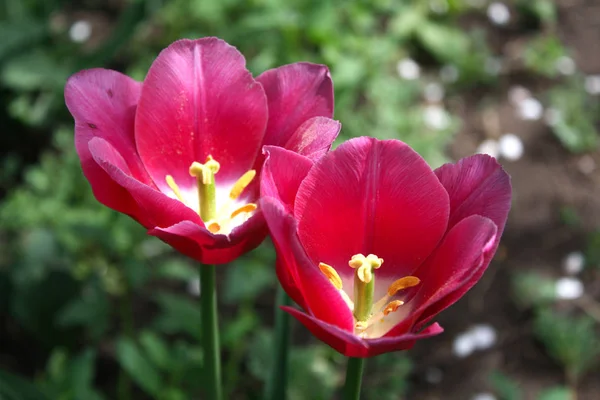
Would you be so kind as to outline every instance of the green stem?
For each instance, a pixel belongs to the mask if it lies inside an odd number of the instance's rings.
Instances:
[[[364,358],[356,358],[350,357],[348,360],[346,378],[343,395],[343,400],[360,400],[360,395],[361,387],[363,370],[364,366]]]
[[[286,396],[287,378],[289,345],[290,343],[290,323],[289,314],[280,309],[280,306],[290,304],[290,299],[280,285],[277,291],[277,296],[275,308],[275,347],[273,363],[269,378],[267,382],[265,393],[265,400],[285,400]]]
[[[201,335],[203,347],[203,353],[204,361],[203,372],[207,398],[213,400],[222,400],[221,373],[220,355],[219,334],[217,311],[216,280],[216,270],[214,265],[200,265],[200,271],[201,293],[200,299],[201,305]]]

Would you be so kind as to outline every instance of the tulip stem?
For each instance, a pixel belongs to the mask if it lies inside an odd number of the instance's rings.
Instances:
[[[343,395],[343,400],[360,400],[360,395],[361,388],[364,363],[364,358],[358,358],[350,357],[348,360],[346,378]]]
[[[290,339],[290,322],[288,313],[280,309],[280,306],[289,305],[291,301],[281,286],[278,286],[275,310],[275,348],[271,370],[266,386],[264,400],[284,400],[286,396],[288,361],[288,354]]]
[[[203,348],[203,357],[204,361],[203,370],[207,398],[213,400],[222,400],[221,371],[219,336],[217,306],[216,283],[216,269],[214,265],[200,265],[200,272],[201,294],[200,298],[201,314],[201,336]]]

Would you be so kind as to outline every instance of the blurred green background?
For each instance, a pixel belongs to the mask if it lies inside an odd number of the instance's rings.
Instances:
[[[595,2],[536,0],[493,2],[482,0],[363,1],[303,0],[80,0],[4,0],[0,5],[0,366],[0,400],[200,399],[202,354],[199,344],[198,284],[194,264],[146,233],[138,224],[96,202],[80,170],[73,143],[73,122],[64,105],[63,89],[66,78],[78,70],[95,67],[115,68],[141,81],[157,53],[176,39],[217,35],[242,50],[253,73],[299,60],[328,64],[335,84],[336,118],[343,123],[341,140],[360,135],[401,139],[417,149],[433,166],[481,151],[497,156],[513,176],[514,203],[503,243],[486,276],[467,297],[439,318],[447,333],[417,344],[411,352],[383,355],[367,362],[363,394],[364,399],[591,400],[600,398],[599,368],[600,276],[600,159],[598,130],[600,119],[600,8]],[[225,386],[229,399],[259,399],[268,369],[275,287],[274,255],[269,242],[247,256],[218,270]],[[294,323],[289,399],[333,399],[342,383],[345,360]]]

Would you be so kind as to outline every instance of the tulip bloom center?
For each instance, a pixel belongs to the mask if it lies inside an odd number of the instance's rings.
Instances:
[[[395,281],[388,287],[385,295],[374,303],[375,283],[375,270],[381,268],[384,260],[372,254],[365,256],[361,254],[355,254],[349,261],[349,266],[355,269],[353,294],[352,299],[343,289],[342,280],[334,268],[324,263],[319,264],[320,270],[336,288],[352,312],[355,320],[354,333],[363,338],[372,338],[379,337],[386,332],[375,329],[377,324],[383,324],[388,316],[399,309],[405,302],[394,297],[402,290],[418,285],[420,282],[419,278],[412,276],[405,276]]]
[[[257,204],[251,203],[241,204],[237,201],[246,187],[251,183],[256,174],[256,170],[250,170],[245,173],[233,184],[226,199],[219,204],[215,177],[221,166],[210,154],[204,164],[193,162],[189,169],[189,174],[197,179],[198,203],[197,209],[185,199],[179,187],[171,175],[167,175],[165,179],[167,184],[179,200],[187,206],[196,210],[204,222],[208,230],[214,234],[228,234],[235,228],[249,219],[257,208]]]

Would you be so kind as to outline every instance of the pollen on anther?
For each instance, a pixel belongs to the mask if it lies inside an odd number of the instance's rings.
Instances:
[[[233,200],[238,198],[242,193],[245,188],[250,184],[256,175],[256,170],[249,170],[240,177],[235,183],[230,191],[229,197]]]
[[[218,222],[212,222],[207,225],[207,229],[212,233],[216,233],[220,231],[221,228]]]
[[[335,287],[339,290],[341,290],[343,286],[342,281],[339,275],[335,269],[329,265],[324,263],[319,263],[319,269]]]
[[[400,300],[395,300],[391,302],[384,308],[383,312],[384,316],[386,316],[392,312],[395,312],[400,306],[404,304],[404,302]]]
[[[230,218],[232,219],[236,217],[238,215],[244,213],[249,213],[254,211],[257,209],[257,205],[253,203],[250,203],[240,207],[231,213]]]
[[[173,192],[178,199],[182,202],[184,202],[183,197],[179,188],[174,179],[171,175],[167,175],[165,178],[166,182],[169,187]]]
[[[407,276],[393,282],[389,287],[387,293],[390,297],[395,295],[398,291],[418,285],[420,283],[420,279],[414,276]]]

